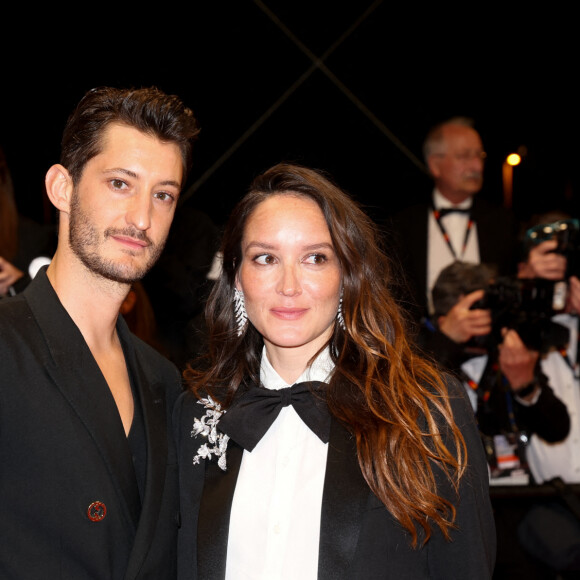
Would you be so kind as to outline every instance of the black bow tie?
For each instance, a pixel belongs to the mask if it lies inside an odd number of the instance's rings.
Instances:
[[[438,210],[439,216],[441,218],[451,213],[458,213],[469,214],[471,210],[470,208],[462,208],[450,207],[448,208],[442,208]]]
[[[324,388],[327,384],[317,381],[298,383],[292,386],[278,390],[274,390],[253,386],[234,401],[220,419],[219,429],[249,452],[253,449],[270,427],[279,414],[282,408],[291,405],[307,426],[325,443],[329,441],[330,421],[330,415],[324,399],[311,392],[317,389]]]

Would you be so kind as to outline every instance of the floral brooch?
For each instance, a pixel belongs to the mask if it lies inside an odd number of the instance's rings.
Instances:
[[[217,425],[221,416],[225,411],[221,411],[221,406],[209,397],[201,399],[197,403],[203,405],[207,411],[206,414],[199,419],[195,418],[191,436],[196,438],[199,434],[207,438],[207,442],[200,446],[196,454],[193,459],[193,464],[199,464],[201,459],[211,459],[213,454],[218,460],[218,465],[222,470],[226,471],[226,452],[229,436],[223,433],[218,433],[217,429]]]

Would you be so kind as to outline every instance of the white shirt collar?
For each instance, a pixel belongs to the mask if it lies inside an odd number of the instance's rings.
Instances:
[[[458,204],[454,204],[445,197],[441,193],[436,187],[433,192],[433,201],[435,209],[449,208],[454,207],[464,209],[469,209],[472,205],[473,199],[474,198],[470,197]]]
[[[314,361],[311,366],[306,368],[300,376],[295,382],[314,381],[328,382],[335,366],[330,356],[329,347],[326,347]],[[262,351],[260,374],[261,383],[265,388],[277,390],[291,386],[282,379],[271,364],[267,356],[265,345]]]

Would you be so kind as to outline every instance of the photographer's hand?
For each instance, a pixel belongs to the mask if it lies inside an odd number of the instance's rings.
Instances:
[[[0,256],[0,296],[4,296],[8,294],[11,286],[18,280],[23,277],[24,273],[17,268],[12,264]]]
[[[484,290],[477,290],[461,298],[449,311],[446,315],[440,316],[438,320],[439,330],[449,338],[457,343],[463,343],[475,336],[482,336],[491,333],[491,315],[489,310],[477,309],[470,309],[473,304],[484,297]]]
[[[499,354],[498,362],[501,370],[508,381],[511,389],[516,396],[521,389],[526,389],[535,381],[535,369],[539,356],[539,352],[528,349],[524,344],[516,331],[512,329],[507,329],[502,329],[503,342],[498,346]],[[527,393],[524,399],[532,399],[535,394],[536,388],[531,392]]]
[[[564,279],[566,270],[566,258],[561,254],[554,252],[558,245],[557,240],[547,240],[530,249],[527,262],[520,264],[518,275],[521,278],[542,278],[550,280],[560,280]]]

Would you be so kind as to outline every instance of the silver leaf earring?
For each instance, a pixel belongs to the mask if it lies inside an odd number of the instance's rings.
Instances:
[[[343,294],[341,290],[341,295],[339,301],[337,315],[337,320],[339,325],[342,330],[346,330],[346,327],[343,315]]]
[[[241,291],[234,287],[234,311],[237,327],[237,335],[238,337],[242,335],[244,331],[247,324],[247,312],[246,314],[244,295]]]

